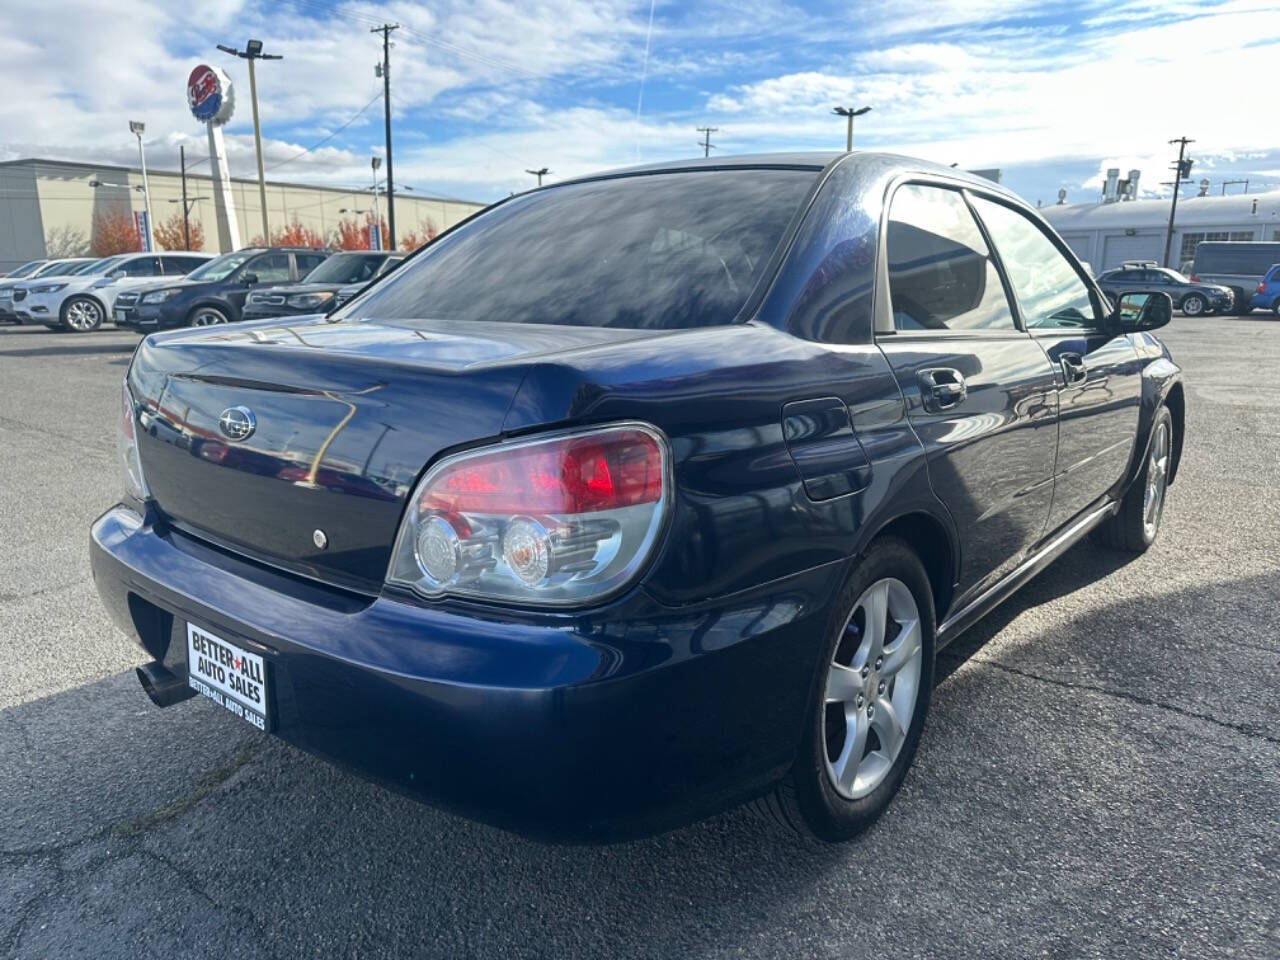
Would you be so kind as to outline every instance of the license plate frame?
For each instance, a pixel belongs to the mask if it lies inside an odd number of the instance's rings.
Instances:
[[[189,687],[264,732],[271,730],[270,683],[267,664],[262,656],[205,628],[187,621],[186,626]]]

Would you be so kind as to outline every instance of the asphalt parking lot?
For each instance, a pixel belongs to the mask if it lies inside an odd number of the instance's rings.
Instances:
[[[0,957],[574,956],[579,957],[1280,957],[1280,378],[1280,322],[1262,314],[1246,320],[1176,318],[1164,333],[1188,380],[1188,447],[1156,547],[1129,563],[1086,542],[941,655],[939,687],[915,767],[890,812],[861,840],[836,848],[803,848],[741,810],[646,842],[599,848],[541,846],[410,802],[330,768],[197,698],[162,711],[149,704],[132,673],[143,657],[109,622],[94,593],[87,562],[87,527],[118,489],[114,440],[119,384],[136,337],[111,331],[81,337],[0,326],[0,544]]]

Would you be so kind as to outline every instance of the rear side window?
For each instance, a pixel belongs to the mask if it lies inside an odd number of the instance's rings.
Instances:
[[[129,277],[148,277],[160,275],[157,257],[139,257],[128,261],[119,268]]]
[[[963,197],[956,191],[945,188],[912,184],[899,188],[893,195],[889,212],[887,247],[890,294],[896,330],[906,332],[926,330],[1015,330],[1014,321],[1001,280],[990,258],[989,251]]]
[[[384,319],[432,318],[454,322],[487,321],[656,329],[680,329],[731,323],[741,311],[800,204],[818,176],[818,170],[738,169],[630,176],[554,187],[510,200],[433,242],[360,301],[360,313]]]
[[[295,254],[296,263],[299,277],[304,277],[323,263],[328,259],[326,254],[317,253],[313,254],[309,253],[303,253],[301,254]]]
[[[246,267],[244,273],[256,275],[258,283],[264,283],[283,282],[291,279],[289,260],[289,255],[285,253],[277,253],[263,255],[252,260]]]
[[[1090,289],[1070,262],[1037,224],[1023,214],[999,203],[975,196],[973,205],[987,227],[999,253],[1028,329],[1094,327],[1097,321]]]

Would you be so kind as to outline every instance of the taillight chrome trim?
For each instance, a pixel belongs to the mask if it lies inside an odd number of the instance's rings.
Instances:
[[[137,402],[133,395],[126,377],[122,382],[121,406],[119,412],[121,418],[117,427],[117,449],[124,480],[125,494],[139,502],[150,501],[151,495],[142,466],[138,441],[138,432],[141,428]],[[131,438],[124,434],[124,418],[127,414],[129,419],[132,433]],[[137,489],[132,485],[136,473]]]
[[[659,552],[666,536],[675,500],[674,469],[671,444],[664,432],[652,424],[636,420],[623,420],[528,435],[510,440],[498,439],[444,456],[428,465],[413,486],[401,515],[384,579],[385,586],[410,592],[415,596],[431,601],[450,599],[514,609],[536,609],[561,610],[594,607],[615,598],[642,580]],[[642,432],[656,443],[662,462],[662,493],[655,506],[656,518],[635,566],[624,579],[595,594],[580,598],[499,597],[451,588],[429,590],[394,575],[404,539],[416,537],[418,501],[431,482],[447,470],[468,460],[496,453],[514,452],[528,447],[621,431]]]

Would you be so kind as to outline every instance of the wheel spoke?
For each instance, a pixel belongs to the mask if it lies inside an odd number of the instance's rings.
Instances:
[[[847,726],[845,740],[840,755],[832,764],[837,786],[842,793],[850,794],[866,749],[869,726],[861,712],[851,707],[846,711],[846,720]]]
[[[830,665],[826,686],[825,701],[829,703],[836,702],[853,702],[861,691],[863,682],[859,671],[834,663]]]
[[[915,657],[921,648],[921,633],[918,619],[902,622],[898,636],[893,644],[885,650],[885,658],[880,672],[883,679],[890,680]]]
[[[865,632],[864,646],[868,649],[867,661],[873,661],[880,656],[883,650],[887,625],[888,609],[888,596],[889,586],[887,581],[882,581],[869,590],[864,601],[865,621]]]
[[[906,733],[901,727],[900,720],[891,700],[886,696],[881,696],[876,700],[874,714],[871,720],[871,726],[876,732],[881,744],[881,751],[891,760],[896,757],[905,739]]]

